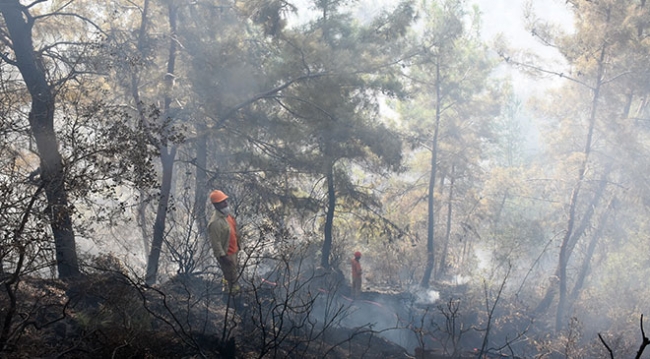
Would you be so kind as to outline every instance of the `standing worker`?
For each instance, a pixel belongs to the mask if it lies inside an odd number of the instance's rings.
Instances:
[[[239,273],[237,259],[237,253],[240,247],[240,238],[235,219],[231,214],[227,202],[228,196],[223,192],[219,190],[215,190],[210,193],[210,200],[213,205],[215,210],[208,224],[208,231],[213,251],[223,273],[225,283],[227,287],[229,294],[234,294],[238,293],[240,288],[237,282]]]
[[[354,257],[351,261],[352,275],[352,298],[357,299],[360,295],[361,291],[362,279],[362,269],[360,264],[361,252],[358,251],[354,253]]]

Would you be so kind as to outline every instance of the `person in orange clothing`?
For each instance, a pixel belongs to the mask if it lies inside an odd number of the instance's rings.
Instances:
[[[360,295],[361,291],[362,279],[362,270],[360,262],[361,252],[358,251],[354,253],[354,257],[351,261],[352,275],[352,298],[357,299]]]
[[[237,259],[237,254],[240,247],[240,238],[235,219],[230,212],[227,201],[228,197],[225,193],[219,190],[213,190],[210,195],[210,200],[213,205],[215,210],[208,224],[208,232],[214,254],[222,270],[229,294],[235,294],[240,291],[237,282],[239,274]]]

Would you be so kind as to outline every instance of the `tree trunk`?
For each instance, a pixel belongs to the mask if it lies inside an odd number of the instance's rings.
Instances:
[[[603,196],[606,185],[605,177],[603,177],[599,184],[599,186],[596,190],[593,197],[589,203],[588,208],[581,220],[578,226],[573,232],[572,236],[564,243],[564,252],[565,257],[570,257],[579,239],[585,232],[589,224],[594,213],[594,209],[598,206]],[[535,310],[536,313],[542,313],[546,311],[552,302],[559,288],[556,288],[554,282],[547,290],[545,296]],[[559,281],[561,274],[561,269],[562,267],[559,262],[556,268],[555,276]],[[565,280],[566,278],[566,265],[569,263],[565,263],[564,266]],[[605,170],[609,172],[609,167]]]
[[[146,212],[147,214],[147,201],[144,199],[147,195],[143,189],[139,189],[139,194],[137,210],[137,223],[140,228],[143,243],[143,247],[146,254],[150,252],[150,247],[149,243],[150,241],[150,237],[148,229]]]
[[[199,233],[199,236],[207,241],[208,240],[207,229],[206,199],[208,196],[209,191],[207,187],[207,174],[206,170],[207,166],[207,135],[202,135],[197,138],[195,146],[196,156],[196,168],[194,206],[194,217],[196,220]],[[205,125],[203,124],[197,126],[197,133],[205,133]]]
[[[603,232],[606,227],[606,223],[610,213],[610,210],[615,199],[611,199],[607,207],[598,220],[598,226],[590,241],[586,252],[585,257],[577,277],[576,282],[569,297],[569,302],[568,307],[570,308],[578,297],[584,285],[585,280],[590,270],[590,264],[595,252],[595,249]]]
[[[29,117],[30,128],[35,139],[40,156],[40,164],[41,176],[46,194],[48,204],[48,208],[55,245],[57,267],[59,278],[66,279],[80,275],[74,234],[65,184],[63,165],[54,128],[54,121],[55,99],[47,80],[42,59],[37,57],[33,47],[32,32],[33,19],[27,9],[16,0],[0,2],[0,11],[4,18],[13,47],[16,58],[16,63],[30,93],[32,101]]]
[[[439,64],[436,64],[436,114],[434,134],[432,141],[431,171],[429,180],[428,195],[428,206],[427,217],[428,221],[427,230],[427,261],[421,284],[421,288],[428,288],[432,272],[435,267],[434,253],[435,253],[434,233],[435,223],[435,208],[434,204],[435,198],[434,192],[435,186],[437,167],[438,138],[439,134],[439,128],[441,116],[441,105],[440,68]]]
[[[560,330],[564,327],[567,283],[567,278],[566,271],[572,248],[569,248],[576,216],[576,209],[580,190],[586,174],[588,161],[590,156],[594,129],[595,127],[597,110],[604,71],[604,62],[607,46],[603,45],[598,63],[599,65],[596,81],[596,85],[593,90],[593,94],[591,110],[589,120],[589,126],[583,154],[584,158],[578,173],[577,181],[571,196],[569,214],[569,218],[567,224],[567,228],[560,250],[558,265],[559,271],[559,298],[556,319],[556,331]]]
[[[451,173],[450,178],[450,184],[447,211],[447,218],[445,234],[442,253],[440,260],[440,265],[439,269],[434,277],[437,279],[443,278],[447,273],[447,263],[448,249],[450,241],[451,227],[452,221],[453,199],[454,194],[455,174],[455,165],[452,165]]]
[[[326,178],[327,184],[327,188],[328,202],[324,232],[324,240],[322,250],[321,266],[326,269],[330,268],[329,258],[330,256],[332,245],[333,222],[335,209],[336,198],[334,180],[334,163],[332,160],[328,165]]]
[[[162,132],[162,137],[159,147],[161,157],[162,171],[162,179],[159,202],[157,209],[156,219],[154,225],[153,236],[151,248],[147,263],[146,283],[150,285],[155,283],[158,271],[159,261],[165,234],[165,224],[168,211],[171,194],[174,162],[176,154],[176,147],[172,144],[168,147],[167,133],[165,127]],[[165,90],[163,114],[162,119],[165,123],[170,116],[171,100],[171,91],[173,84],[173,75],[175,70],[176,50],[176,22],[177,10],[175,4],[171,1],[168,8],[168,13],[170,25],[170,42],[169,55],[167,65],[167,71],[165,77]]]
[[[159,261],[165,234],[165,225],[168,207],[171,194],[173,166],[173,162],[175,157],[176,151],[175,146],[168,152],[166,151],[161,153],[162,171],[162,182],[160,190],[160,195],[155,222],[154,223],[152,244],[147,263],[146,283],[150,285],[155,284],[159,265]]]
[[[149,232],[147,229],[146,208],[147,206],[146,193],[143,189],[139,189],[138,220],[138,225],[140,226],[143,243],[143,246],[145,253],[150,253],[150,248],[149,243],[150,239]],[[139,83],[138,72],[134,69],[131,73],[131,92],[139,118],[138,129],[145,132],[146,124],[145,111],[139,92]],[[141,55],[144,54],[146,30],[148,17],[149,0],[144,0],[139,31],[138,30],[137,48]]]

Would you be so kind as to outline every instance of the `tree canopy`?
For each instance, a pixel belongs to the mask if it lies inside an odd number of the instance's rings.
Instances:
[[[573,0],[561,2],[574,21],[561,26],[539,16],[530,3],[520,14],[532,39],[555,53],[556,63],[543,62],[538,54],[508,45],[507,34],[486,40],[482,8],[466,0],[370,2],[357,0],[255,1],[213,0],[24,1],[0,0],[0,256],[1,308],[0,353],[11,352],[29,330],[69,318],[85,329],[92,327],[83,315],[70,315],[70,307],[83,302],[79,286],[102,274],[120,275],[129,294],[145,303],[137,310],[113,297],[113,321],[121,311],[137,318],[147,312],[170,327],[184,344],[201,352],[196,336],[165,302],[181,298],[169,288],[182,280],[189,304],[201,285],[210,288],[222,278],[207,237],[208,195],[215,188],[227,193],[244,238],[242,276],[256,296],[265,288],[274,295],[267,303],[255,296],[259,327],[250,333],[270,335],[261,313],[270,309],[269,319],[291,315],[292,330],[275,323],[275,338],[312,324],[309,336],[330,326],[365,328],[370,323],[339,320],[342,312],[312,308],[324,296],[346,300],[350,256],[362,251],[366,288],[379,297],[408,292],[411,312],[399,312],[400,326],[421,350],[432,344],[428,338],[445,333],[444,355],[458,355],[469,342],[482,354],[510,347],[510,353],[574,351],[597,336],[603,345],[620,339],[628,348],[647,297],[647,240],[649,129],[648,6],[647,1]],[[22,304],[39,287],[65,286],[59,320]],[[522,77],[537,85],[554,78],[553,86],[532,92],[522,86]],[[219,353],[224,354],[231,321],[225,316]],[[211,288],[197,298],[210,314]],[[269,353],[274,344],[265,336],[258,342]],[[99,320],[91,335],[108,333]],[[439,318],[425,321],[436,307]],[[464,326],[446,326],[458,319]],[[188,318],[196,314],[187,303]]]

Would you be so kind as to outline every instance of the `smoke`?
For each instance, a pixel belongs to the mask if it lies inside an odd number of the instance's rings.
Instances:
[[[417,297],[416,304],[435,304],[440,298],[440,292],[432,289],[413,288],[411,291],[416,299]]]
[[[409,296],[401,297],[397,297],[386,294],[379,294],[368,297],[370,298],[350,301],[347,305],[348,313],[342,325],[349,328],[360,328],[364,327],[369,328],[385,339],[407,350],[412,352],[417,345],[417,338],[413,329],[412,306],[412,302],[413,298]],[[438,292],[430,291],[436,294]]]

